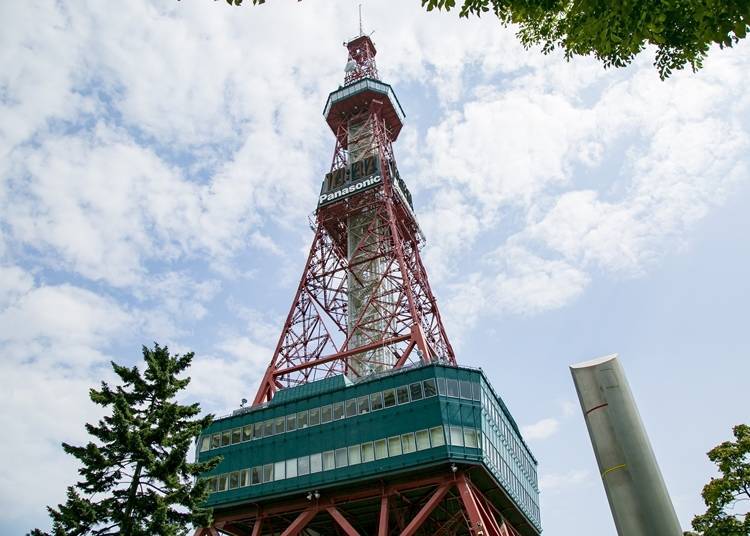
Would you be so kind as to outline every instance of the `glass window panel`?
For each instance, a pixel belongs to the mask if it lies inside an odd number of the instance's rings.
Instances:
[[[414,401],[419,400],[423,398],[422,386],[421,382],[418,382],[410,384],[410,388],[411,400]]]
[[[232,441],[231,439],[232,444],[235,444],[241,442],[242,438],[242,432],[241,428],[237,428],[232,430]]]
[[[349,465],[355,465],[361,463],[361,458],[360,445],[357,445],[349,447]]]
[[[297,459],[298,475],[302,476],[310,473],[310,456],[304,456]]]
[[[432,447],[436,447],[445,445],[445,439],[443,431],[443,427],[439,426],[438,427],[434,427],[430,429],[430,435],[431,443]]]
[[[285,461],[281,461],[274,464],[274,478],[276,481],[286,479],[286,465]]]
[[[273,481],[273,464],[267,464],[263,466],[263,481],[264,483]]]
[[[441,377],[437,379],[438,394],[442,396],[446,395],[446,384],[445,379]]]
[[[323,453],[323,470],[330,470],[335,468],[335,464],[334,451],[327,451]]]
[[[322,455],[319,453],[310,455],[310,472],[313,473],[322,472]]]
[[[208,486],[209,492],[216,492],[218,488],[218,479],[215,477],[208,479]]]
[[[375,459],[382,459],[387,457],[388,455],[386,440],[384,439],[374,441]]]
[[[454,446],[463,446],[464,444],[462,431],[461,427],[455,426],[450,426],[450,444]]]
[[[308,425],[308,411],[302,411],[297,414],[297,428],[299,429],[303,429],[307,427]]]
[[[467,399],[471,400],[473,396],[472,393],[472,387],[471,382],[464,380],[460,380],[460,394],[461,398]]]
[[[361,444],[362,462],[369,462],[374,460],[374,447],[372,442],[370,442]]]
[[[249,471],[250,470],[247,469],[240,471],[240,486],[243,487],[247,486],[249,483]]]
[[[384,398],[384,407],[388,408],[396,405],[395,389],[390,389],[383,392]]]
[[[466,447],[473,448],[478,448],[477,437],[474,429],[470,428],[463,428],[464,439],[464,443]]]
[[[428,430],[421,430],[416,432],[416,446],[417,450],[424,450],[430,448],[430,439]]]
[[[356,399],[351,399],[346,401],[346,416],[348,417],[352,417],[356,415],[357,413],[357,406]]]
[[[359,397],[358,400],[358,413],[360,414],[364,414],[369,412],[369,396],[365,395],[366,396]]]
[[[273,420],[268,420],[263,423],[263,436],[266,437],[273,435]]]
[[[293,414],[286,417],[286,423],[287,429],[286,427],[287,432],[290,432],[296,430],[296,414]]]
[[[477,382],[476,383],[472,383],[473,399],[473,400],[480,401],[481,399],[481,384]]]
[[[254,439],[258,439],[263,437],[263,423],[255,423],[254,426]]]
[[[260,466],[251,469],[251,485],[256,485],[261,483],[261,475],[262,471]]]
[[[201,443],[200,452],[204,452],[210,449],[211,447],[211,436],[203,436],[201,439]]]
[[[408,433],[401,436],[402,448],[403,453],[406,454],[416,451],[415,433]]]
[[[253,425],[251,424],[243,427],[243,441],[247,441],[252,439],[253,437]]]
[[[402,453],[401,440],[400,436],[397,436],[388,438],[388,448],[389,456],[394,456],[401,455]]]
[[[232,472],[229,477],[229,489],[235,489],[239,487],[239,472]]]
[[[221,434],[216,434],[212,435],[212,448],[217,448],[221,446]]]
[[[409,399],[408,386],[401,386],[396,389],[397,395],[397,402],[400,404],[408,403]]]
[[[228,482],[228,478],[227,475],[220,475],[218,478],[218,491],[226,491]]]
[[[447,391],[447,395],[453,397],[459,397],[459,390],[458,381],[453,379],[447,379],[446,381]]]
[[[380,392],[370,394],[370,405],[372,411],[376,411],[382,409],[383,407],[382,393]]]
[[[336,468],[348,467],[347,448],[343,447],[345,448],[340,448],[335,450],[335,460]]]
[[[222,446],[230,445],[231,443],[231,432],[232,431],[229,430],[222,432],[221,438],[222,444]]]
[[[297,476],[297,458],[294,458],[286,460],[286,478],[293,478]]]
[[[282,416],[275,419],[274,420],[274,433],[277,434],[283,433],[287,430],[286,429],[285,425],[286,417]]]
[[[344,402],[340,402],[338,403],[333,404],[333,419],[336,420],[343,419],[344,417]]]
[[[320,424],[320,408],[314,408],[310,410],[309,411],[309,425],[311,426],[315,426]]]
[[[435,379],[428,379],[423,381],[424,390],[424,394],[425,398],[435,396],[437,395],[437,389]]]
[[[332,409],[330,405],[329,406],[325,406],[321,408],[321,423],[324,424],[330,422],[332,419]]]

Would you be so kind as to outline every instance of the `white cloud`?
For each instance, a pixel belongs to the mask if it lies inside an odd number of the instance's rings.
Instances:
[[[572,470],[565,473],[541,473],[539,479],[539,486],[541,491],[545,493],[558,493],[570,491],[573,488],[588,484],[592,482],[590,471],[584,470]]]
[[[550,437],[554,435],[559,431],[560,425],[559,420],[552,418],[545,418],[537,422],[529,425],[522,426],[522,436],[526,439],[531,441],[548,439]]]
[[[514,246],[505,246],[494,252],[491,263],[498,271],[497,275],[489,279],[494,304],[498,310],[521,314],[530,314],[561,307],[580,295],[589,281],[589,275],[563,260],[552,260],[541,257],[522,247]]]
[[[427,132],[425,143],[428,149],[425,162],[430,162],[419,176],[419,187],[435,187],[449,184],[465,193],[487,223],[494,223],[499,211],[510,206],[527,206],[544,190],[566,184],[569,180],[569,169],[579,151],[578,145],[583,136],[594,128],[591,116],[580,112],[570,100],[558,94],[530,94],[521,90],[497,91],[488,89],[478,98],[464,105],[461,112],[451,114],[438,125]]]
[[[33,276],[18,266],[0,266],[0,310],[12,304],[20,297],[27,293],[34,285]]]
[[[567,418],[573,416],[577,412],[578,408],[577,404],[569,400],[565,400],[560,403],[561,408],[563,417]]]
[[[87,370],[34,364],[3,360],[0,364],[0,388],[6,393],[0,418],[0,423],[9,439],[0,443],[0,455],[14,463],[4,464],[0,471],[0,500],[4,506],[2,518],[5,520],[32,516],[38,520],[46,517],[45,504],[55,504],[63,499],[65,487],[76,480],[74,459],[63,453],[60,445],[63,441],[79,444],[87,440],[83,422],[95,422],[101,412],[87,397],[88,389],[97,384]],[[106,378],[106,372],[102,368],[97,379]],[[30,485],[30,482],[43,482],[45,485]],[[55,349],[45,348],[46,353]]]
[[[215,411],[221,414],[226,414],[239,407],[241,398],[245,398],[252,401],[257,390],[261,377],[273,354],[273,347],[260,345],[247,337],[235,336],[218,343],[216,355],[203,355],[195,357],[190,372],[192,380],[186,393],[192,398],[200,400],[203,411]]]
[[[4,519],[33,515],[39,518],[44,516],[44,505],[60,501],[65,486],[75,479],[74,462],[60,449],[60,441],[79,442],[85,437],[84,422],[92,422],[100,413],[87,397],[88,389],[102,379],[111,378],[106,347],[137,325],[134,315],[109,298],[69,284],[36,286],[31,275],[16,267],[3,268],[0,279],[1,295],[6,298],[0,306],[0,344],[3,348],[3,358],[0,362],[0,390],[6,394],[0,423],[10,440],[0,443],[0,455],[15,462],[0,469],[0,500],[5,506]],[[45,486],[30,486],[29,481],[42,479]]]
[[[134,295],[142,299],[151,299],[158,302],[160,309],[171,316],[194,320],[199,320],[207,314],[206,304],[216,296],[221,287],[221,282],[215,278],[201,281],[196,281],[184,271],[181,272],[163,272],[145,281],[141,288],[137,289]]]
[[[548,82],[558,75],[560,66],[517,78],[509,89],[478,89],[474,100],[447,115],[421,139],[412,133],[408,143],[421,154],[411,162],[419,170],[417,188],[438,191],[421,217],[432,241],[425,252],[431,264],[437,264],[439,278],[452,277],[450,304],[467,315],[461,318],[465,326],[484,312],[533,314],[565,306],[584,292],[595,271],[615,277],[639,275],[665,255],[677,251],[688,239],[690,229],[748,179],[750,126],[743,118],[750,108],[743,90],[747,83],[747,55],[721,56],[698,75],[682,73],[663,83],[642,60],[630,69],[631,77],[618,72],[598,73],[596,79],[611,81],[588,88],[585,102],[577,92],[584,86],[560,88]],[[456,282],[456,262],[466,271],[466,260],[475,258],[480,262]],[[584,73],[592,66],[585,63],[572,71]],[[621,157],[623,143],[629,150]]]
[[[94,350],[135,325],[133,316],[110,300],[86,290],[67,285],[39,287],[29,291],[0,313],[0,339],[5,345],[5,359],[21,363],[32,359],[42,361],[47,365],[88,366],[100,360],[101,356]],[[29,347],[38,349],[29,353]]]

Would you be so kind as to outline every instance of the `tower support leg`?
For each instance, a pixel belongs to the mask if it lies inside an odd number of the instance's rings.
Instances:
[[[441,502],[451,487],[451,483],[442,483],[430,498],[406,527],[401,534],[401,536],[413,536],[417,530],[428,518],[437,505]]]
[[[384,493],[381,498],[378,531],[378,536],[388,536],[389,514],[389,500],[388,496]]]
[[[283,532],[281,536],[298,536],[300,533],[318,513],[317,507],[312,507],[302,512],[301,512],[288,528]]]
[[[356,530],[342,514],[333,506],[329,506],[326,510],[336,522],[344,531],[347,536],[359,536],[359,534]]]

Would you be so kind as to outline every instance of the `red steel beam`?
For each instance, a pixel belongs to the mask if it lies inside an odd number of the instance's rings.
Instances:
[[[229,534],[233,536],[250,536],[250,532],[245,528],[234,523],[230,523],[226,522],[221,524],[216,524],[215,527],[224,533]]]
[[[397,492],[440,485],[447,482],[453,482],[452,475],[439,474],[427,477],[404,482],[387,486],[384,490],[381,484],[374,484],[358,491],[335,494],[329,498],[334,502],[340,504],[381,496],[384,494],[389,496]],[[264,507],[262,513],[263,517],[269,517],[279,514],[307,510],[310,506],[309,500],[299,499],[271,507]],[[254,505],[249,505],[248,510],[237,514],[217,517],[216,522],[249,521],[258,518],[261,514],[260,510]]]
[[[300,533],[318,513],[318,507],[310,507],[310,508],[300,513],[297,517],[281,535],[282,536],[298,536]]]
[[[263,519],[262,517],[258,517],[255,521],[254,525],[253,526],[252,535],[250,536],[261,536],[262,525]]]
[[[412,335],[408,334],[393,338],[372,343],[349,350],[312,360],[306,361],[300,364],[282,369],[272,371],[272,377],[280,376],[301,370],[314,367],[332,361],[345,358],[359,353],[404,341],[410,339]]]
[[[471,524],[471,528],[475,531],[475,533],[484,528],[484,523],[480,512],[470,488],[463,473],[458,473],[456,476],[456,484],[460,494],[462,502],[465,508]]]
[[[378,532],[378,536],[388,536],[389,514],[389,497],[384,493],[381,498],[380,512],[379,517]]]
[[[396,369],[400,368],[404,365],[410,354],[416,344],[416,341],[413,337],[412,339],[402,355],[394,365]]]
[[[474,496],[476,504],[478,505],[481,515],[485,521],[485,525],[491,535],[502,536],[501,529],[492,513],[485,505],[482,496],[477,493],[475,488],[471,491]]]
[[[359,536],[359,534],[344,516],[333,506],[325,508],[334,520],[344,531],[347,536]]]
[[[413,536],[417,530],[425,521],[438,504],[445,496],[454,483],[451,482],[447,482],[440,485],[434,493],[417,514],[401,533],[401,536]]]

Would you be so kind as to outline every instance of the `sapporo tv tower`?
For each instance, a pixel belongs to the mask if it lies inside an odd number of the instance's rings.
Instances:
[[[405,115],[390,85],[380,81],[375,62],[376,49],[370,37],[361,33],[346,44],[348,55],[344,85],[329,95],[323,114],[336,139],[331,171],[324,178],[318,202],[315,235],[296,294],[271,361],[251,407],[238,409],[230,416],[216,420],[198,439],[198,458],[224,457],[216,469],[206,475],[211,493],[206,504],[214,508],[215,524],[197,530],[195,535],[423,535],[535,535],[541,533],[536,462],[509,411],[482,371],[457,366],[419,253],[423,238],[413,212],[411,195],[399,174],[391,145],[399,135]]]

